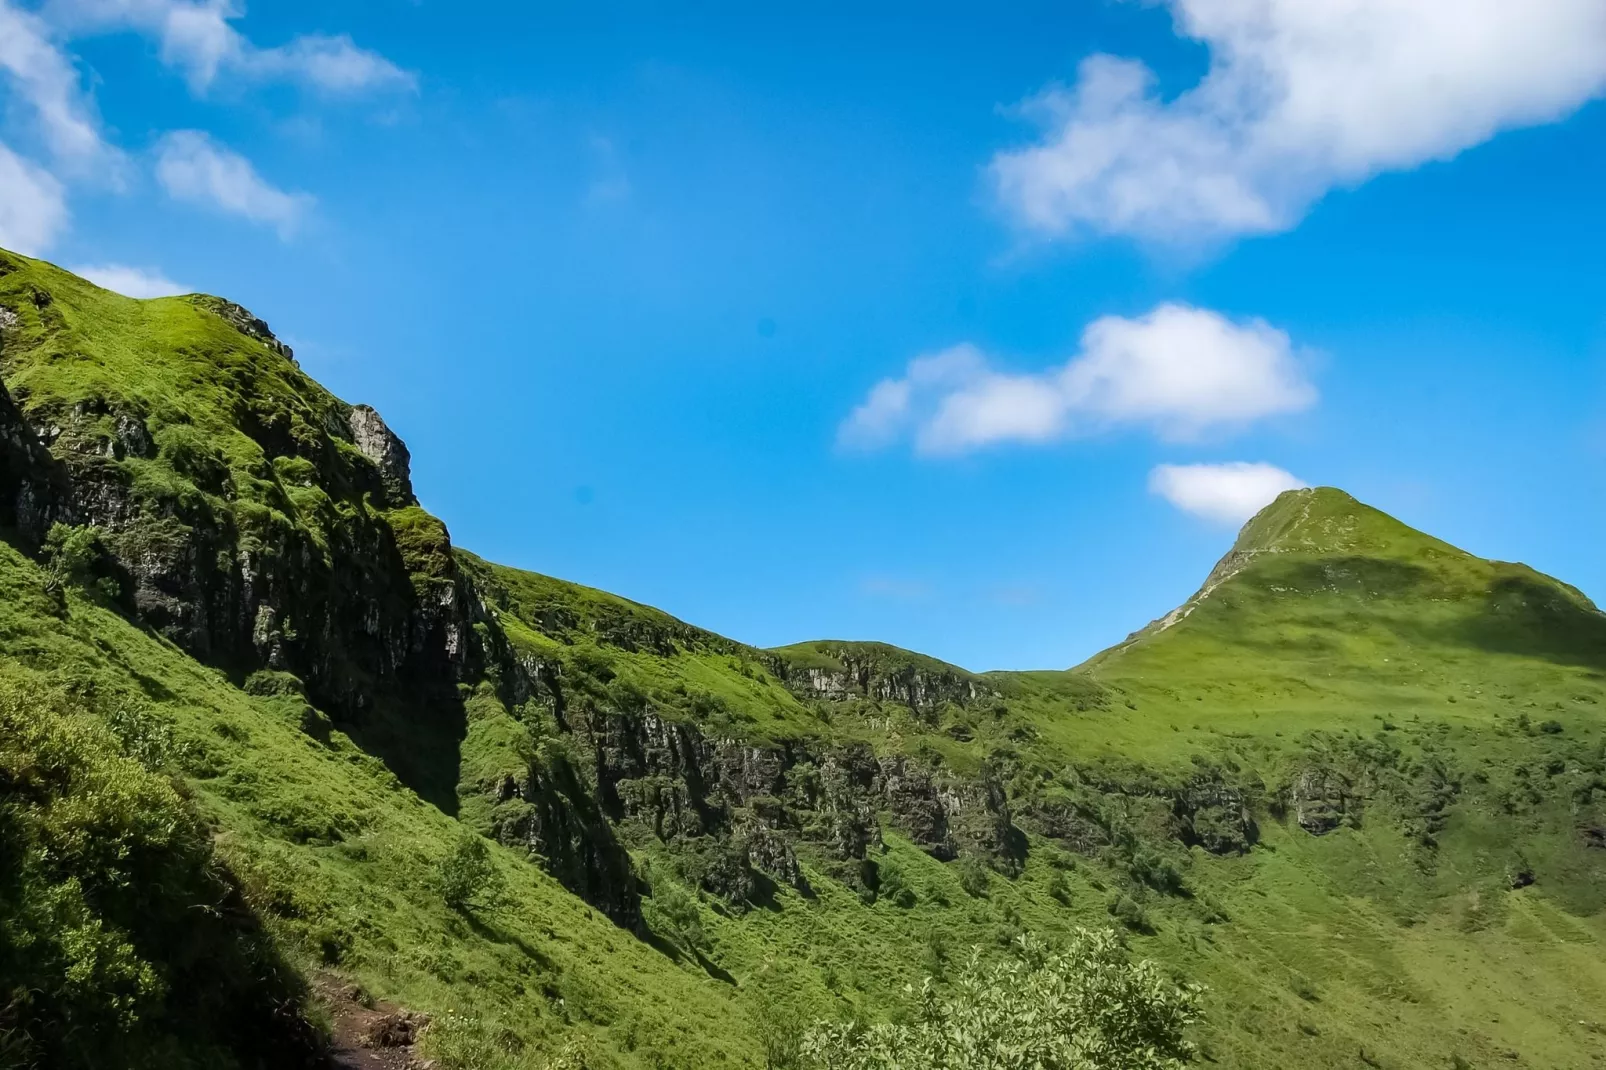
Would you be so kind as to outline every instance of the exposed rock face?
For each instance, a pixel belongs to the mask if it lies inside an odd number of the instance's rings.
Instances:
[[[539,856],[548,872],[621,926],[634,930],[641,928],[640,895],[628,852],[623,848],[586,782],[567,762],[557,762],[547,766],[533,764],[524,778],[504,783],[492,823],[492,834],[502,843],[521,846]]]
[[[375,464],[381,476],[387,501],[392,507],[416,504],[410,477],[410,454],[402,440],[393,433],[374,409],[364,404],[352,407],[349,417],[349,427],[353,442],[362,454]]]
[[[1259,832],[1249,801],[1242,790],[1227,784],[1217,777],[1200,776],[1176,796],[1175,813],[1182,824],[1181,838],[1186,842],[1198,845],[1215,854],[1244,853],[1258,840]]]
[[[52,523],[71,519],[69,485],[66,471],[38,440],[4,386],[0,382],[0,527],[15,529],[26,547],[38,547]]]
[[[1312,766],[1300,771],[1294,779],[1290,792],[1290,798],[1297,823],[1308,832],[1319,836],[1347,823],[1353,824],[1358,821],[1360,800],[1347,777],[1335,769]]]
[[[962,851],[974,851],[1007,868],[1017,863],[1023,846],[1002,787],[989,777],[977,781],[943,777],[905,757],[878,758],[866,746],[797,741],[780,746],[759,746],[736,739],[710,739],[696,725],[666,721],[656,714],[567,712],[571,738],[593,762],[588,777],[599,809],[624,829],[635,829],[667,843],[709,841],[719,845],[704,885],[731,898],[741,898],[763,883],[727,871],[732,865],[808,893],[795,848],[805,844],[849,883],[857,883],[881,846],[878,811],[935,858],[952,859]],[[520,830],[525,841],[550,861],[556,859],[555,873],[579,867],[593,872],[568,884],[577,891],[602,888],[595,867],[620,869],[619,863],[588,861],[564,833],[575,818],[546,813]],[[617,918],[629,917],[632,909],[622,902],[591,900]],[[575,812],[589,805],[570,793]],[[518,792],[528,802],[528,787]]]
[[[850,647],[828,651],[839,667],[796,666],[779,659],[771,668],[796,692],[807,697],[836,700],[858,697],[900,703],[920,712],[929,712],[946,703],[963,706],[995,694],[968,674],[943,668],[889,664],[870,656],[861,655]]]
[[[115,565],[126,609],[199,659],[243,675],[262,668],[289,671],[305,681],[308,697],[388,762],[405,781],[444,806],[455,801],[455,742],[462,734],[462,714],[454,683],[471,675],[478,655],[470,637],[478,603],[467,580],[458,574],[446,531],[433,519],[409,529],[354,502],[364,488],[379,492],[385,506],[412,504],[406,449],[372,410],[354,410],[351,426],[313,427],[293,412],[242,412],[242,429],[259,439],[271,467],[247,477],[232,469],[209,440],[171,422],[159,447],[143,411],[100,399],[19,407],[0,386],[0,524],[16,529],[23,546],[36,547],[55,520],[97,526]],[[196,492],[171,492],[139,478],[133,463],[157,457],[194,484]],[[336,447],[335,439],[349,435],[373,464],[364,467]],[[250,505],[241,502],[243,477],[253,480]],[[291,497],[304,489],[316,495],[299,503]]]

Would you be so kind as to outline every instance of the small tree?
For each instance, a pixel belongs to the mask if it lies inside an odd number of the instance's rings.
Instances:
[[[958,876],[961,887],[968,895],[977,898],[986,897],[991,880],[986,865],[974,856],[967,855],[958,862]]]
[[[506,897],[505,879],[492,861],[487,843],[482,837],[466,833],[439,865],[439,879],[443,896],[447,904],[456,910],[494,909],[502,904]]]
[[[652,894],[650,903],[656,924],[652,928],[665,930],[689,950],[696,951],[707,943],[701,920],[701,911],[694,895],[670,880],[654,880],[652,884]]]
[[[1078,930],[1064,951],[1051,952],[1030,936],[1020,938],[1018,957],[986,966],[975,951],[949,997],[941,996],[929,978],[920,991],[917,1009],[908,1024],[821,1024],[804,1038],[805,1066],[828,1070],[1175,1070],[1190,1061],[1194,1052],[1184,1033],[1199,1018],[1199,987],[1172,983],[1153,962],[1129,963],[1115,933]]]
[[[90,525],[70,526],[59,522],[52,525],[40,550],[49,574],[48,589],[57,596],[70,586],[94,593],[108,600],[117,598],[118,585],[112,578],[103,576],[98,579],[94,575],[107,553],[100,540],[100,529]]]
[[[878,896],[904,909],[912,908],[916,904],[917,896],[903,868],[895,859],[887,858],[878,863]]]

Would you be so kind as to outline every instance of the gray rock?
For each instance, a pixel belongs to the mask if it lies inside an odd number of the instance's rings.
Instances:
[[[374,464],[379,472],[388,506],[395,507],[416,504],[410,479],[410,454],[402,440],[391,431],[375,409],[365,404],[352,407],[348,421],[352,439],[358,450]]]

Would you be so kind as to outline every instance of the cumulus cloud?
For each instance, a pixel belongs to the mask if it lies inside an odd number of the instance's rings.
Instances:
[[[1169,302],[1136,319],[1106,315],[1084,329],[1079,352],[1064,365],[1033,374],[997,371],[982,351],[968,343],[910,361],[903,376],[880,381],[839,429],[839,442],[851,448],[875,448],[910,435],[921,454],[955,454],[1001,442],[1041,442],[1118,426],[1143,426],[1168,439],[1190,439],[1208,431],[1240,427],[1269,416],[1300,411],[1314,404],[1317,395],[1287,334],[1258,319],[1236,322],[1209,310]]]
[[[1555,121],[1606,90],[1606,5],[1594,0],[1168,0],[1179,33],[1209,46],[1210,70],[1197,86],[1168,101],[1157,94],[1154,74],[1140,62],[1100,54],[1084,60],[1074,87],[1050,87],[1023,108],[1042,121],[1044,132],[1037,144],[996,155],[990,169],[1000,199],[1024,227],[1046,236],[1123,235],[1151,241],[1187,243],[1288,229],[1328,189],[1360,183],[1374,175],[1451,157],[1505,129]]]
[[[1180,509],[1214,522],[1233,524],[1243,523],[1285,491],[1304,487],[1308,485],[1283,469],[1264,463],[1233,462],[1221,464],[1161,465],[1151,470],[1149,489]]]
[[[19,156],[4,144],[0,144],[0,246],[28,255],[36,255],[44,251],[66,226],[68,215],[64,189],[59,181],[47,172]]]
[[[118,264],[109,263],[75,266],[69,268],[73,273],[88,280],[105,289],[130,297],[144,299],[193,293],[193,289],[173,281],[159,271]]]
[[[156,177],[170,195],[179,200],[211,206],[231,214],[276,227],[283,238],[291,235],[313,203],[309,195],[282,191],[264,180],[246,158],[217,143],[203,131],[185,130],[167,134],[157,146]]]
[[[358,47],[348,35],[301,35],[282,46],[259,48],[230,24],[243,15],[243,7],[229,0],[55,0],[46,8],[52,21],[76,31],[130,29],[158,39],[163,62],[183,72],[196,92],[207,90],[224,72],[249,79],[286,79],[326,93],[347,94],[380,89],[410,89],[416,86],[415,77],[378,53]]]

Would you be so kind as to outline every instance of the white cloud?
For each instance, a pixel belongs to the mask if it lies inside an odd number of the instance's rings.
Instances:
[[[298,80],[326,92],[347,94],[382,88],[416,88],[416,78],[378,53],[358,47],[349,35],[301,35],[285,46],[246,52],[242,64],[246,71],[261,76],[275,75]]]
[[[105,289],[130,297],[143,299],[186,294],[194,292],[192,288],[174,282],[159,271],[116,264],[95,264],[70,267],[72,273],[88,280]]]
[[[1180,509],[1215,522],[1234,524],[1243,523],[1285,491],[1306,487],[1305,483],[1283,469],[1264,463],[1233,462],[1220,464],[1159,465],[1150,473],[1149,489]]]
[[[1026,228],[1047,236],[1124,235],[1157,242],[1191,242],[1288,229],[1330,188],[1356,184],[1378,173],[1450,158],[1505,129],[1555,121],[1606,90],[1606,2],[1591,0],[1169,0],[1179,33],[1209,45],[1212,65],[1201,83],[1170,101],[1159,98],[1152,72],[1141,63],[1102,54],[1085,59],[1074,88],[1052,87],[1026,106],[1044,120],[1045,132],[1038,144],[995,156],[990,169],[1002,202]]]
[[[93,112],[80,90],[79,79],[71,61],[51,39],[48,27],[39,17],[0,0],[0,70],[5,72],[12,86],[37,114],[44,141],[58,158],[79,164],[114,154],[103,141]]]
[[[17,155],[4,144],[0,144],[0,246],[27,255],[36,255],[46,249],[66,225],[68,217],[64,191],[60,182],[47,172]]]
[[[1212,430],[1240,427],[1269,416],[1300,411],[1314,404],[1317,396],[1287,334],[1257,319],[1236,323],[1212,311],[1167,302],[1135,320],[1111,315],[1094,321],[1082,332],[1080,352],[1065,364],[1039,373],[1011,374],[995,370],[981,351],[969,343],[911,361],[902,377],[880,381],[839,430],[839,442],[849,447],[874,448],[911,434],[919,453],[954,454],[1004,441],[1040,442],[1117,426],[1145,426],[1167,439],[1188,439]]]
[[[281,46],[260,49],[231,25],[231,21],[241,17],[244,8],[230,0],[54,0],[47,9],[52,21],[76,31],[128,28],[159,39],[163,62],[184,72],[195,92],[206,91],[223,72],[250,79],[287,79],[330,94],[349,94],[378,89],[412,89],[417,79],[380,54],[358,47],[348,35],[302,35]]]
[[[201,131],[187,130],[167,134],[158,145],[156,176],[170,195],[179,200],[209,205],[256,222],[274,225],[286,239],[292,234],[313,202],[309,195],[282,191],[261,178],[247,159],[219,144]]]

